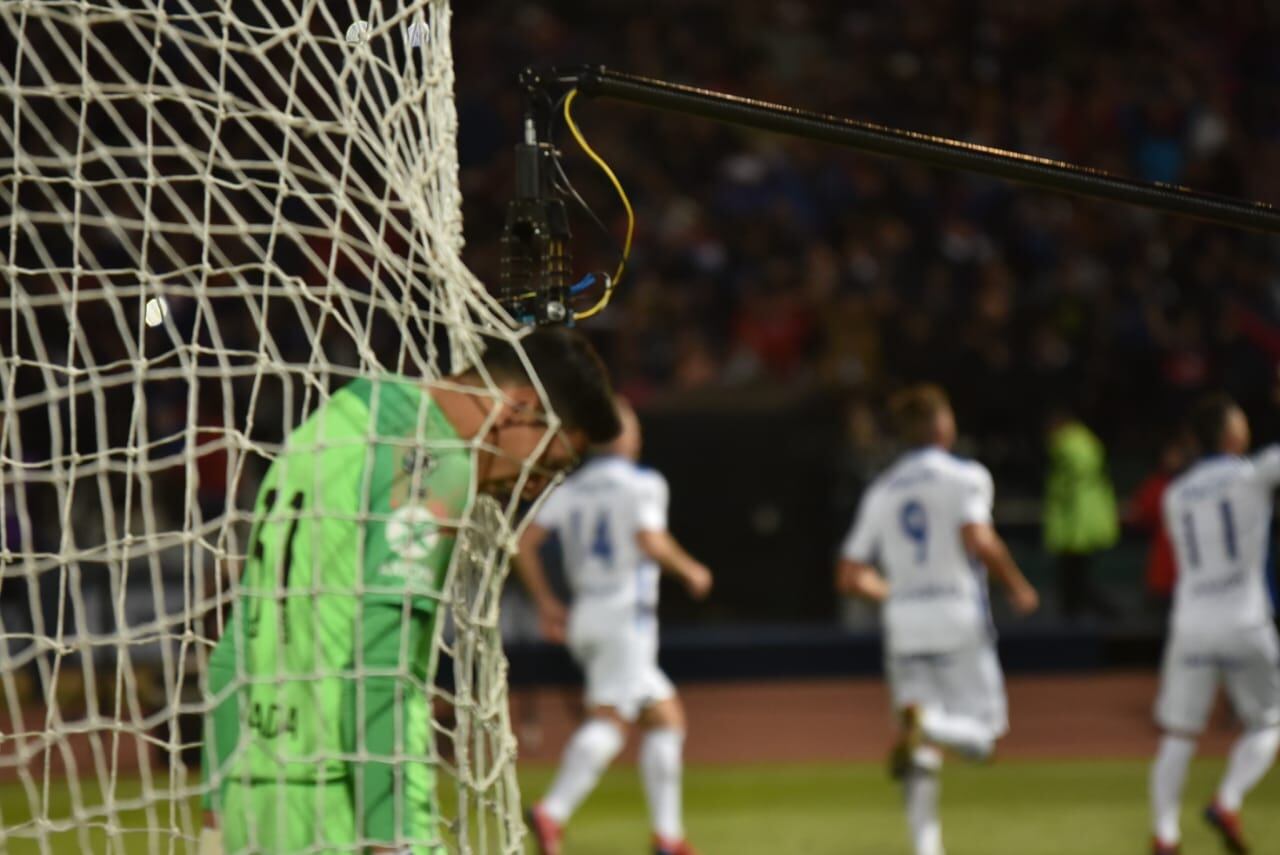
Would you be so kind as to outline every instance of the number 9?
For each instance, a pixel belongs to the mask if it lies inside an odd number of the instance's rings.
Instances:
[[[926,510],[919,501],[913,499],[903,505],[900,514],[900,522],[904,535],[916,543],[916,563],[924,563],[927,556],[927,548],[928,528]]]

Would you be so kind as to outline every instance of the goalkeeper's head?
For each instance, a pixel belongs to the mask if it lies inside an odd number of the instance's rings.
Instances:
[[[487,431],[482,447],[479,476],[482,490],[506,495],[516,486],[522,473],[527,473],[523,493],[529,499],[541,492],[555,475],[575,467],[588,447],[610,442],[620,434],[621,426],[607,369],[586,337],[568,328],[539,328],[520,340],[519,347],[502,340],[491,341],[482,359],[482,367],[465,373],[464,377],[496,386],[500,397],[496,409],[486,412]]]

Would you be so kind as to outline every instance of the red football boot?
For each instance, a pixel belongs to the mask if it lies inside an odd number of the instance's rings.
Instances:
[[[540,855],[560,855],[563,832],[562,826],[543,811],[540,805],[535,804],[526,811],[526,819],[535,839]]]
[[[686,840],[673,841],[663,838],[655,834],[654,837],[654,851],[655,855],[697,855],[697,853]]]
[[[1249,848],[1244,839],[1239,813],[1222,808],[1216,801],[1205,808],[1204,815],[1206,822],[1218,832],[1227,850],[1236,855],[1245,855],[1249,852]]]

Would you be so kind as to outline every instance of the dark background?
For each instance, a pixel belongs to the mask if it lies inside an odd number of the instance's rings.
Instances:
[[[606,102],[581,99],[576,114],[584,132],[625,184],[639,216],[634,251],[612,306],[587,325],[648,432],[645,458],[672,482],[672,531],[717,571],[717,594],[703,606],[667,589],[662,607],[669,638],[755,638],[766,632],[874,630],[870,615],[847,612],[830,591],[831,562],[864,486],[897,452],[884,424],[884,399],[904,383],[927,379],[944,384],[957,406],[962,452],[989,465],[997,482],[997,523],[1048,600],[1043,614],[1006,632],[1055,631],[1060,622],[1039,530],[1046,420],[1056,409],[1073,408],[1102,437],[1122,502],[1150,469],[1192,399],[1207,389],[1226,388],[1245,405],[1261,442],[1280,435],[1275,368],[1280,357],[1280,247],[1275,238],[1061,196]],[[511,194],[521,106],[515,78],[522,66],[588,63],[1101,168],[1114,173],[1280,203],[1280,4],[1273,2],[926,2],[910,4],[743,0],[735,3],[606,0],[594,3],[458,3],[452,21],[467,262],[486,282],[496,279],[504,207]],[[195,488],[198,522],[247,505],[266,461],[251,453],[239,495],[229,495],[219,438],[226,419],[241,428],[251,404],[249,374],[202,386],[197,401],[180,381],[147,383],[147,434],[162,441],[152,453],[182,458],[191,403],[198,425],[195,479],[180,465],[149,473],[163,530],[184,530],[176,498]],[[60,365],[67,357],[71,326],[96,331],[83,346],[100,367],[128,357],[104,300],[89,299],[2,325],[3,352]],[[42,554],[101,543],[105,500],[87,487],[63,510],[46,471],[31,475],[26,498],[37,523],[30,543],[21,543],[13,501],[6,502],[5,543]],[[1123,610],[1116,620],[1072,629],[1112,636],[1159,636],[1161,618],[1143,602],[1143,535],[1131,531],[1095,568]],[[621,207],[593,165],[561,134],[567,173],[610,230],[607,236],[574,212],[576,269],[612,268],[623,224]],[[132,386],[105,392],[106,435],[96,438],[95,407],[66,410],[60,431],[117,448],[127,445]],[[275,377],[256,400],[252,440],[269,449],[306,405]],[[301,373],[313,347],[300,309],[276,299],[268,335]],[[261,336],[239,296],[212,302],[228,347],[252,356]],[[54,443],[48,412],[33,404],[20,418],[26,460],[48,461]],[[15,366],[6,394],[39,396],[49,381],[33,364]],[[107,269],[130,266],[106,235],[86,230],[83,240]],[[331,327],[319,345],[334,368],[355,364],[353,346]],[[323,284],[298,247],[279,246],[279,270]],[[174,304],[176,332],[213,347],[193,308]],[[97,139],[114,140],[118,132],[96,106],[85,114]],[[44,264],[23,238],[10,261],[23,269]],[[79,279],[86,294],[122,283],[88,271]],[[33,295],[54,293],[49,278],[24,274],[20,284]],[[122,50],[119,59],[143,80],[148,55]],[[32,602],[12,581],[3,597],[10,612]],[[12,34],[0,34],[0,61],[13,68]],[[65,236],[45,247],[60,261],[74,252]],[[34,210],[49,205],[28,187],[18,201]],[[47,573],[51,590],[37,599],[53,615],[56,578]],[[226,252],[254,258],[254,235]],[[395,341],[397,331],[378,329],[376,346]],[[366,286],[338,265],[353,294]],[[199,246],[177,246],[179,259],[199,256]],[[75,122],[53,129],[74,140]]]
[[[834,621],[841,608],[830,592],[830,564],[864,485],[896,453],[882,416],[886,396],[907,381],[941,381],[954,399],[962,431],[961,450],[987,463],[997,478],[997,520],[1032,579],[1046,588],[1047,609],[1032,624],[1056,624],[1056,604],[1038,527],[1046,421],[1055,410],[1073,409],[1103,438],[1122,505],[1147,471],[1195,396],[1224,387],[1245,404],[1261,442],[1276,437],[1276,361],[1280,351],[1280,292],[1276,239],[1109,204],[1079,200],[619,104],[580,99],[576,117],[588,138],[620,176],[639,214],[635,252],[612,306],[586,327],[608,356],[619,386],[637,402],[649,438],[645,458],[672,481],[672,529],[718,572],[716,597],[697,608],[669,589],[662,608],[669,624]],[[482,277],[495,275],[502,209],[509,195],[521,102],[512,81],[523,65],[602,63],[625,71],[1098,167],[1115,173],[1275,203],[1280,200],[1277,160],[1280,6],[1259,2],[983,3],[859,4],[746,1],[731,6],[706,2],[489,4],[455,11],[455,48],[469,263]],[[1123,609],[1107,630],[1159,632],[1160,620],[1143,602],[1144,535],[1129,531],[1094,571]],[[618,238],[623,212],[604,180],[565,133],[560,141],[570,176]],[[581,270],[613,266],[612,242],[577,214],[574,249]]]

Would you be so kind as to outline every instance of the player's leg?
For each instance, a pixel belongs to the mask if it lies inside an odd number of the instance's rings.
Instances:
[[[570,739],[562,755],[560,766],[548,792],[531,810],[531,817],[539,844],[546,855],[557,853],[560,831],[580,805],[595,788],[601,776],[625,744],[627,721],[615,706],[593,706],[588,709],[586,718]]]
[[[1198,738],[1198,734],[1165,729],[1149,773],[1149,792],[1155,853],[1176,852],[1180,841],[1180,822],[1181,796],[1189,764],[1195,752]]]
[[[670,682],[657,666],[656,661],[651,663],[643,688],[646,704],[640,720],[644,733],[640,750],[640,768],[650,814],[656,849],[662,855],[676,855],[693,852],[685,841],[682,805],[683,749],[687,729],[684,709]]]
[[[1239,813],[1246,795],[1262,778],[1274,763],[1280,742],[1280,645],[1272,628],[1266,627],[1243,637],[1228,651],[1224,677],[1233,708],[1246,729],[1232,749],[1226,770],[1213,802],[1205,811],[1206,819],[1219,831],[1228,847],[1235,851],[1246,851]]]
[[[933,660],[934,680],[938,683],[941,702],[924,706],[919,713],[921,731],[926,742],[955,751],[964,758],[975,761],[984,761],[992,755],[997,741],[1008,729],[1006,696],[1003,677],[994,644],[988,642],[952,651]]]
[[[1213,801],[1204,810],[1203,817],[1220,835],[1228,851],[1242,853],[1249,851],[1245,837],[1240,811],[1246,794],[1259,782],[1273,764],[1280,741],[1280,725],[1267,727],[1247,729],[1232,748],[1227,768]]]
[[[889,687],[893,711],[898,727],[897,738],[888,758],[891,777],[899,780],[903,779],[911,767],[915,750],[923,740],[919,722],[921,711],[924,707],[935,703],[935,688],[932,683],[927,657],[885,654],[885,673]]]
[[[890,667],[891,686],[905,731],[895,751],[895,772],[902,778],[908,823],[916,855],[942,855],[942,838],[938,810],[941,786],[942,748],[952,749],[969,759],[980,760],[990,757],[997,739],[1007,731],[1007,705],[1003,677],[993,644],[983,644],[943,654],[913,657],[892,657]]]
[[[560,766],[548,792],[530,811],[530,819],[537,842],[545,855],[558,853],[561,830],[578,807],[596,786],[600,777],[624,746],[628,725],[638,714],[638,704],[632,701],[628,682],[631,654],[625,639],[616,634],[588,641],[571,641],[571,651],[584,670],[587,713],[585,720],[572,736],[563,753]]]
[[[900,732],[890,757],[890,773],[902,783],[905,810],[909,833],[915,855],[942,855],[942,836],[939,812],[941,782],[942,752],[935,746],[924,743],[920,720],[925,709],[941,708],[942,699],[933,664],[934,656],[890,656],[886,656],[886,671],[895,712],[899,721]]]
[[[941,784],[940,775],[943,763],[942,750],[930,745],[921,745],[914,750],[910,767],[903,776],[903,790],[909,831],[915,855],[943,855],[942,837],[939,816],[939,805]]]
[[[1180,841],[1180,822],[1181,796],[1190,761],[1195,753],[1198,737],[1208,719],[1217,684],[1217,672],[1211,655],[1173,637],[1166,647],[1159,695],[1156,705],[1156,720],[1164,733],[1149,773],[1149,791],[1155,852],[1174,852]]]
[[[956,714],[934,706],[920,710],[920,727],[926,742],[955,751],[967,760],[980,761],[989,758],[993,752],[998,734],[990,727],[979,719],[966,715]]]
[[[1241,809],[1245,796],[1264,776],[1274,763],[1280,743],[1280,725],[1272,725],[1267,727],[1247,729],[1233,746],[1227,768],[1217,793],[1217,805],[1229,811],[1237,812]]]

